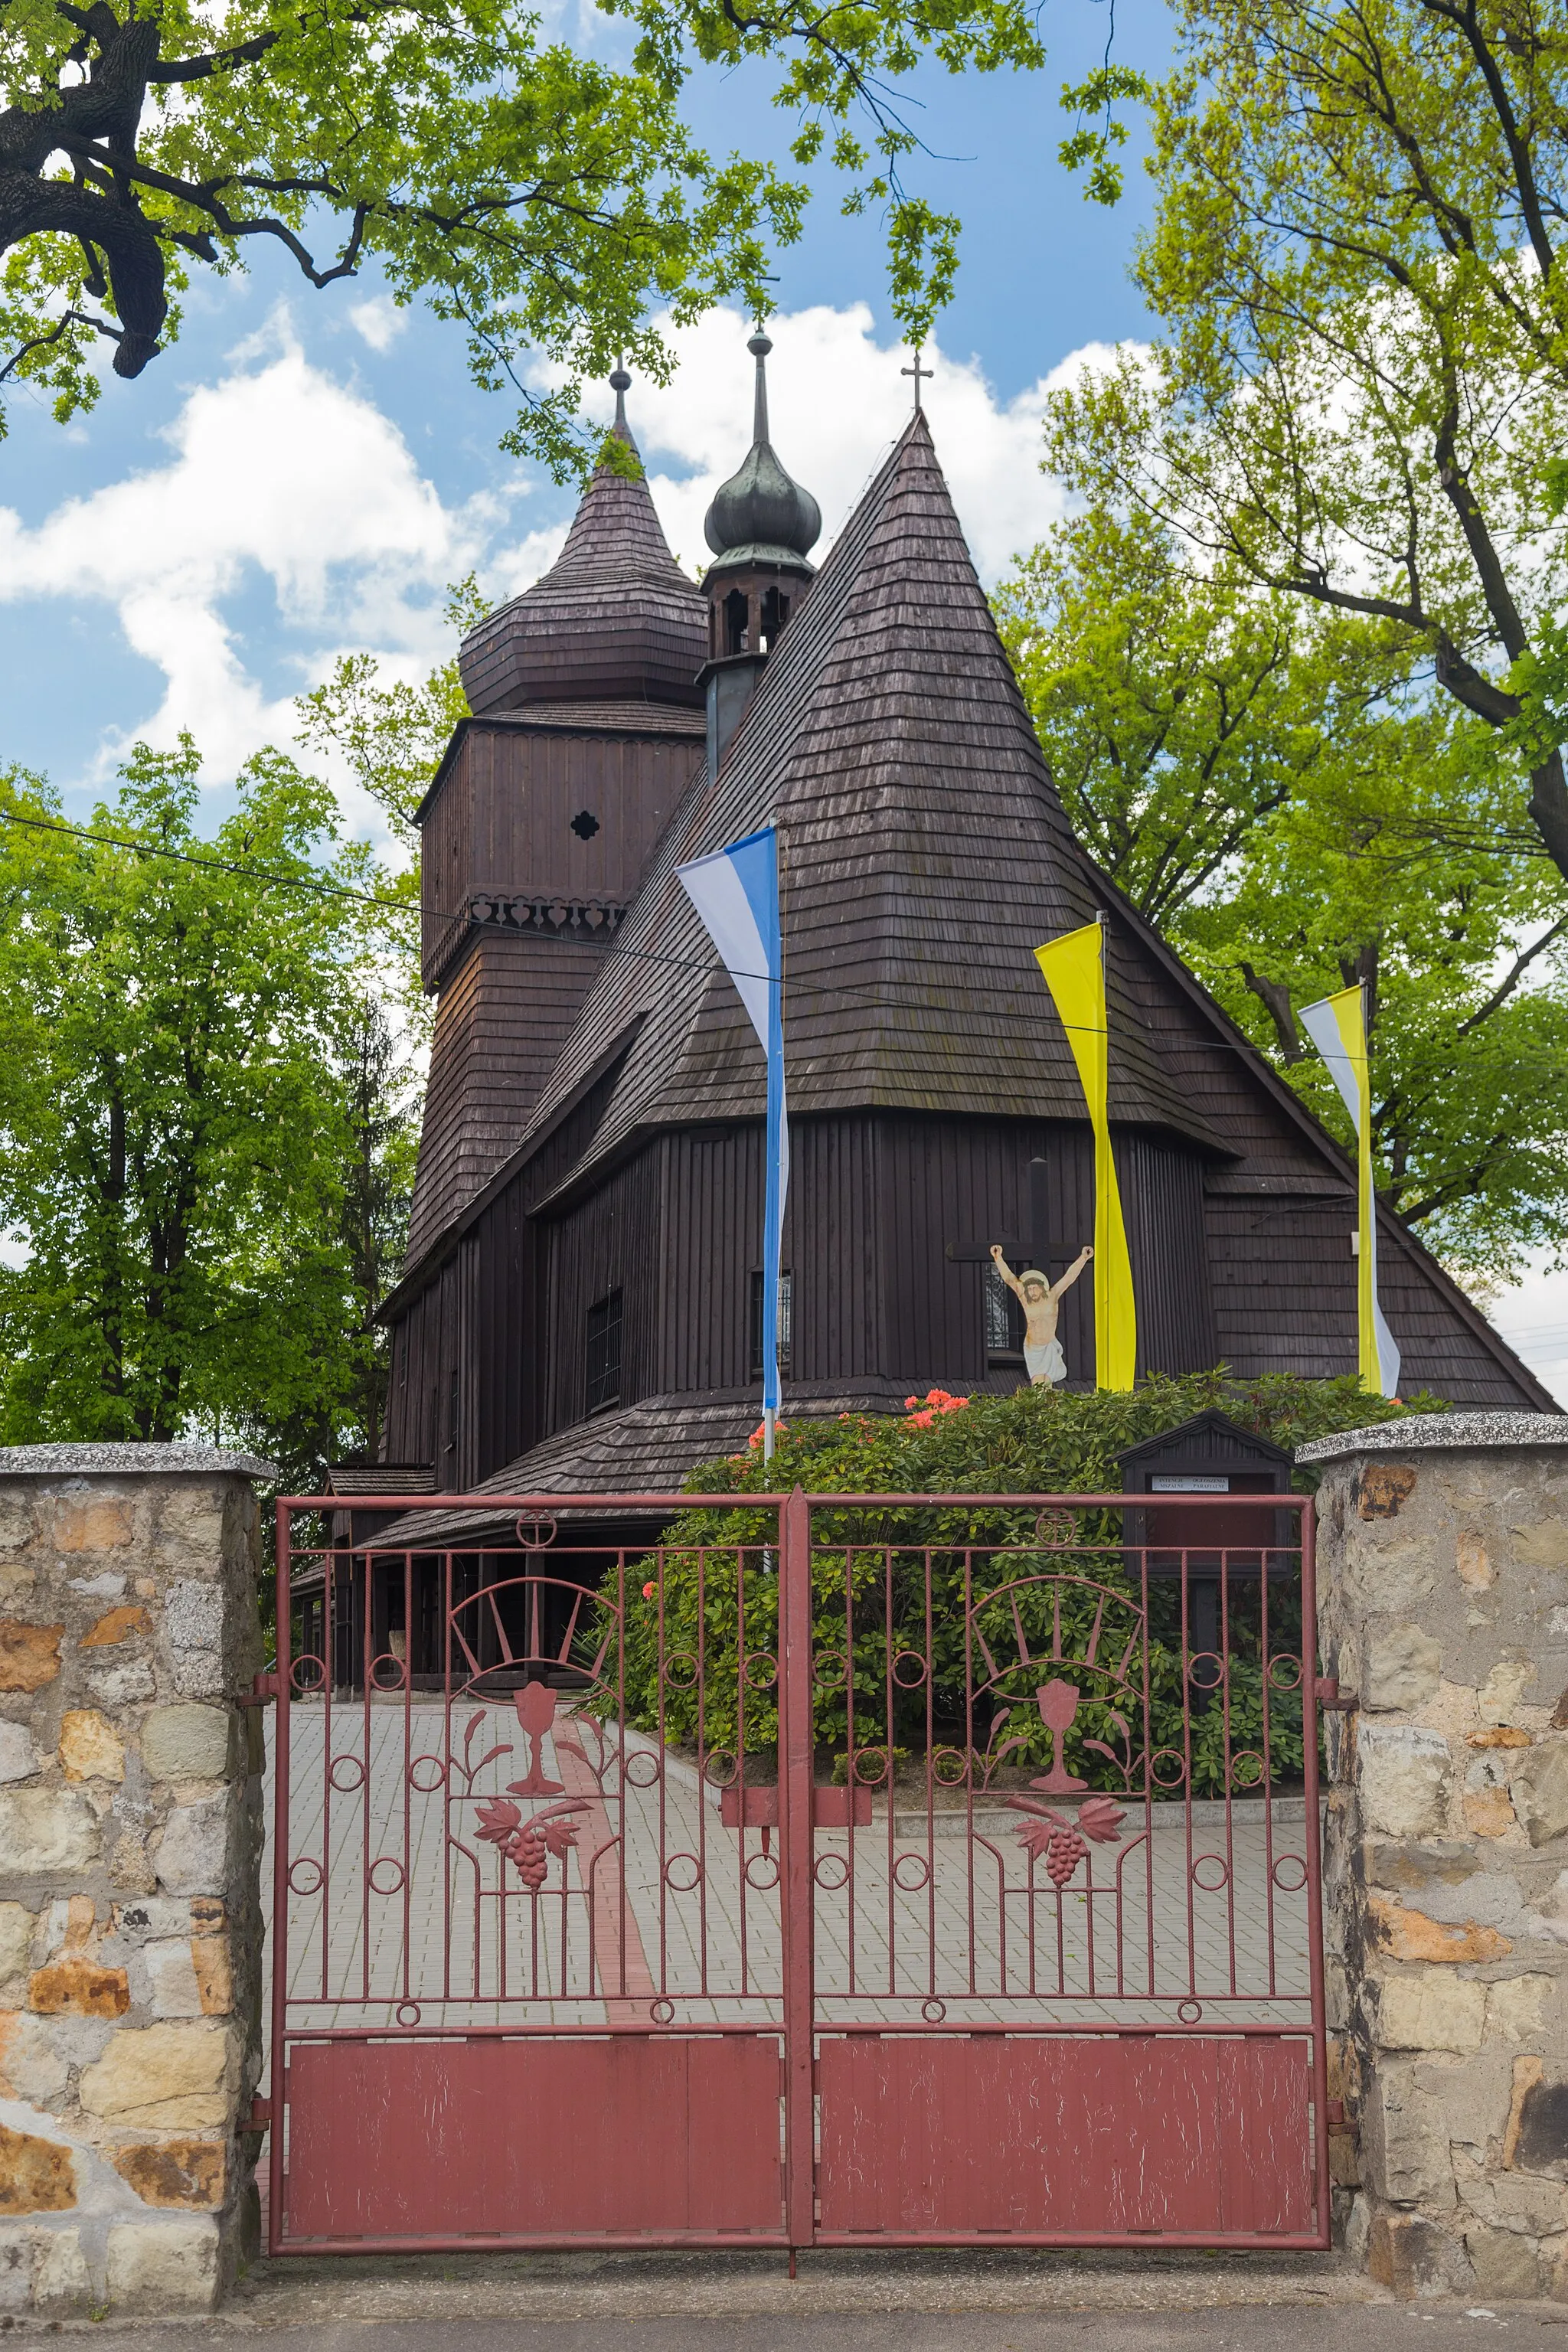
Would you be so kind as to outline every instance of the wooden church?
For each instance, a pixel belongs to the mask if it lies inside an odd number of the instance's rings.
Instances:
[[[817,571],[818,511],[771,448],[760,334],[753,446],[706,521],[714,560],[700,591],[673,562],[644,480],[601,465],[553,570],[471,633],[460,656],[469,705],[424,803],[424,981],[438,1000],[406,1271],[384,1311],[394,1335],[386,1464],[345,1482],[451,1490],[637,1490],[674,1486],[697,1461],[738,1448],[759,1421],[763,1059],[752,1030],[674,869],[769,823],[781,842],[791,1166],[781,1291],[785,1417],[900,1408],[911,1391],[1010,1388],[1024,1377],[1017,1311],[990,1265],[990,1244],[1058,1274],[1092,1234],[1091,1139],[1072,1056],[1031,950],[1103,910],[1108,936],[1111,1123],[1136,1287],[1141,1370],[1348,1374],[1357,1363],[1353,1174],[1343,1152],[1076,843],[1048,774],[918,408]],[[1555,1409],[1548,1393],[1402,1223],[1382,1211],[1379,1273],[1405,1385],[1468,1405]],[[1066,1294],[1060,1328],[1069,1384],[1093,1379],[1092,1283]],[[635,456],[618,374],[616,434]]]

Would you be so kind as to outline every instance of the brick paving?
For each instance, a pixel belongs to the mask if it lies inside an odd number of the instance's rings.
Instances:
[[[401,1700],[331,1708],[319,1702],[296,1703],[291,1717],[289,1990],[295,2027],[630,2022],[649,2013],[679,2024],[779,2021],[781,1966],[776,1841],[727,1828],[679,1759],[663,1770],[652,1742],[628,1738],[624,1856],[617,1836],[619,1759],[593,1722],[562,1710],[530,1776],[552,1786],[517,1803],[524,1818],[571,1801],[577,1841],[564,1859],[552,1856],[537,1896],[476,1832],[478,1807],[521,1776],[528,1744],[509,1703],[452,1709],[453,1845],[445,1846],[446,1716],[440,1700],[416,1696],[405,1713]],[[1190,1831],[1180,1806],[1130,1807],[1115,1845],[1092,1848],[1060,1897],[1020,1843],[1021,1818],[989,1801],[966,1837],[963,1812],[910,1811],[901,1790],[890,1827],[884,1804],[868,1828],[816,1832],[815,1956],[819,2021],[1127,2025],[1166,2021],[1306,2023],[1310,2009],[1303,1821],[1276,1816],[1271,1833],[1256,1801],[1197,1810]]]

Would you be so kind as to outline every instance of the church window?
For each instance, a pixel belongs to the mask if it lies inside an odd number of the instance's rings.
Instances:
[[[985,1349],[988,1360],[1000,1358],[1011,1360],[1022,1353],[1022,1319],[1019,1308],[994,1265],[986,1265],[984,1273],[984,1302]]]
[[[621,1399],[623,1314],[621,1290],[618,1286],[588,1308],[586,1322],[586,1411],[591,1414],[619,1403]]]
[[[738,589],[731,592],[724,601],[726,640],[725,651],[729,654],[738,654],[747,650],[747,625],[749,614],[748,600],[742,592]]]
[[[594,814],[584,809],[578,812],[570,822],[570,828],[578,838],[585,843],[593,838],[600,829],[600,822]]]
[[[763,1277],[761,1269],[753,1270],[750,1278],[749,1365],[751,1377],[760,1377],[763,1371]],[[778,1358],[781,1373],[790,1369],[792,1351],[793,1299],[793,1276],[791,1269],[782,1269],[779,1279],[778,1307]]]

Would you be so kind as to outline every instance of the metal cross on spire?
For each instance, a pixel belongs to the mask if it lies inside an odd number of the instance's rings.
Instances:
[[[921,389],[922,381],[933,381],[933,372],[923,369],[921,365],[921,347],[916,346],[914,352],[914,363],[912,367],[904,367],[900,372],[903,376],[914,378],[914,408],[916,413],[921,413],[923,406]]]

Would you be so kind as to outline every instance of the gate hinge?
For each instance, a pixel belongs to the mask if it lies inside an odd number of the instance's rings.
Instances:
[[[1330,2097],[1325,2103],[1325,2119],[1328,2132],[1332,2137],[1345,2137],[1352,2138],[1357,2137],[1357,2125],[1346,2116],[1342,2099]]]
[[[250,1692],[240,1695],[237,1703],[243,1707],[255,1707],[275,1703],[280,1696],[281,1686],[280,1675],[275,1671],[258,1673],[255,1677]]]
[[[1340,1712],[1351,1712],[1357,1708],[1359,1703],[1353,1695],[1342,1695],[1336,1676],[1320,1676],[1315,1679],[1314,1695],[1318,1705],[1326,1711]]]
[[[271,2099],[257,2096],[253,2099],[246,2128],[259,2131],[268,2129],[272,2123],[273,2108]]]

